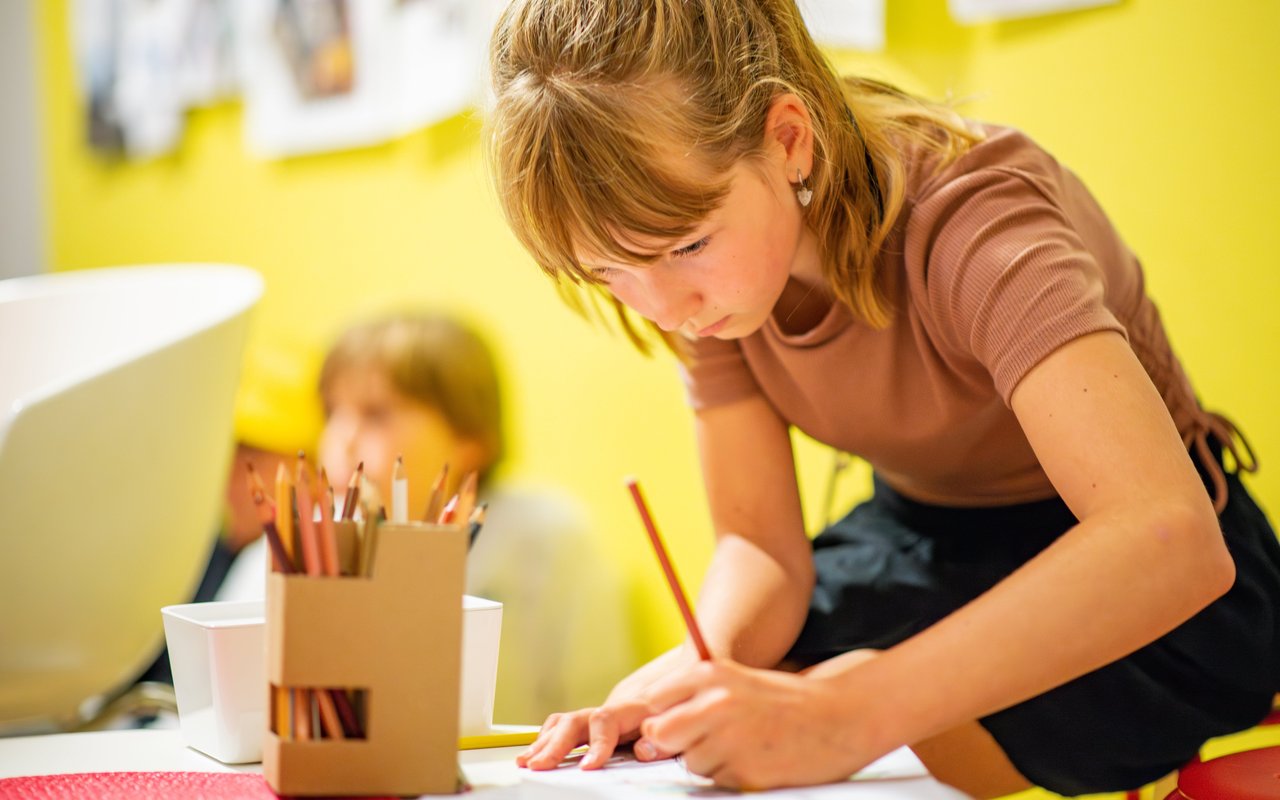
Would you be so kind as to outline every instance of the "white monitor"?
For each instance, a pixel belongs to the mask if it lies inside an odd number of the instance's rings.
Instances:
[[[156,657],[163,639],[160,606],[191,600],[215,538],[233,439],[232,410],[250,312],[263,292],[260,276],[247,268],[218,265],[166,265],[89,270],[0,281],[0,732],[15,732],[74,717],[85,702],[125,687]]]

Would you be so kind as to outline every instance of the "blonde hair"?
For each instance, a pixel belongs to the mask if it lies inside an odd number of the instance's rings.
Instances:
[[[491,350],[478,333],[453,318],[435,314],[402,314],[369,321],[347,328],[327,354],[320,372],[319,392],[326,401],[336,381],[353,368],[369,367],[383,371],[394,388],[407,398],[438,411],[456,433],[479,442],[489,457],[479,476],[483,483],[502,459],[504,448],[501,395],[496,365]]]
[[[806,220],[819,239],[824,273],[833,293],[858,317],[877,328],[888,324],[894,308],[875,270],[876,257],[901,209],[905,180],[904,150],[921,147],[947,164],[980,138],[950,107],[930,103],[873,80],[838,77],[811,38],[793,0],[514,0],[499,19],[491,44],[491,74],[496,98],[487,122],[490,165],[503,211],[518,239],[576,309],[586,311],[577,288],[601,285],[579,262],[579,249],[636,264],[653,259],[632,248],[632,236],[672,240],[685,236],[725,199],[730,167],[763,152],[765,120],[774,98],[788,92],[800,97],[809,112],[814,137],[814,165],[808,181],[813,193]],[[609,297],[628,336],[643,350],[648,349],[619,302]],[[687,155],[692,163],[682,167],[672,155]]]

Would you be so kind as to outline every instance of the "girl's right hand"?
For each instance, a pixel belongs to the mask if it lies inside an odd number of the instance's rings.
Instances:
[[[653,713],[648,703],[637,700],[620,700],[598,707],[550,715],[542,727],[535,742],[515,759],[518,766],[538,770],[545,770],[557,768],[572,750],[585,743],[590,746],[580,763],[581,769],[597,769],[605,765],[619,743],[635,741],[634,751],[637,758],[642,761],[657,760],[675,755],[658,751],[648,740],[638,739],[640,723]]]

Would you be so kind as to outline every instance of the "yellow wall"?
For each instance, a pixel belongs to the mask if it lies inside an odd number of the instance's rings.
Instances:
[[[319,342],[351,312],[416,302],[459,309],[493,331],[508,369],[514,445],[508,476],[567,486],[584,499],[618,563],[643,581],[640,597],[652,618],[645,648],[671,643],[681,629],[620,481],[626,473],[640,476],[688,584],[695,586],[709,554],[709,534],[681,390],[669,359],[643,360],[618,339],[571,315],[503,226],[479,155],[477,122],[462,117],[384,146],[268,164],[247,157],[241,144],[241,111],[233,104],[194,113],[179,153],[148,164],[103,165],[84,149],[69,49],[67,2],[38,3],[49,254],[55,269],[180,260],[240,262],[258,268],[269,282],[250,347],[260,361]],[[1280,510],[1280,425],[1277,368],[1280,229],[1273,197],[1280,180],[1276,130],[1280,130],[1280,4],[1264,0],[1130,0],[1114,7],[1009,23],[962,27],[949,20],[943,0],[894,0],[888,3],[888,50],[879,55],[838,54],[839,62],[935,95],[974,96],[969,115],[1021,126],[1083,175],[1147,265],[1150,284],[1185,364],[1208,406],[1229,410],[1270,465],[1251,484],[1266,505]],[[828,456],[803,442],[801,470],[811,520],[816,516]],[[865,468],[844,484],[849,498],[865,487]]]

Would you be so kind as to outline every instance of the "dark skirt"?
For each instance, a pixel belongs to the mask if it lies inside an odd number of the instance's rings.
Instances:
[[[1272,528],[1237,476],[1228,474],[1229,501],[1219,520],[1238,572],[1233,589],[1181,626],[1131,655],[1034,698],[979,720],[1022,774],[1037,785],[1064,795],[1126,790],[1150,783],[1187,763],[1207,739],[1252,727],[1268,714],[1280,683],[1280,548]],[[984,592],[1053,542],[1078,521],[1060,499],[993,508],[951,508],[919,503],[906,498],[876,479],[873,497],[816,537],[813,543],[817,580],[807,621],[788,659],[806,665],[858,648],[887,648],[919,632]],[[1118,588],[1099,584],[1095,589],[1106,594]]]

